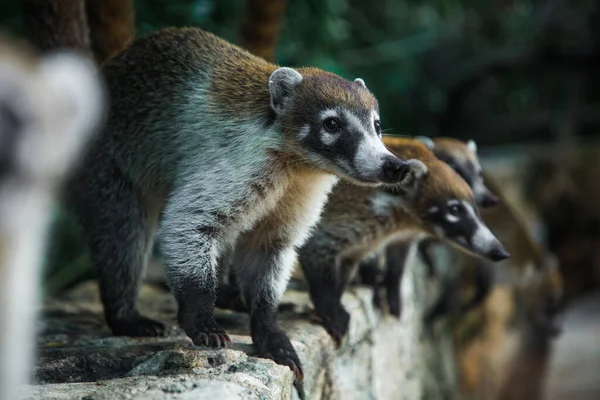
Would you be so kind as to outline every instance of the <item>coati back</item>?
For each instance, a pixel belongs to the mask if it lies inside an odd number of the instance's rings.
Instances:
[[[0,400],[15,400],[19,386],[28,382],[34,355],[36,329],[35,322],[39,299],[40,269],[45,247],[46,231],[55,198],[62,181],[76,163],[95,127],[99,124],[103,102],[101,85],[90,63],[74,54],[58,53],[40,59],[22,44],[1,40],[0,45],[0,327]]]
[[[466,250],[498,261],[509,256],[499,242],[480,219],[472,191],[464,180],[446,164],[442,162],[421,142],[415,139],[395,138],[386,138],[385,143],[398,157],[411,159],[412,169],[405,181],[399,185],[389,185],[382,188],[354,187],[342,182],[333,190],[315,232],[300,250],[300,262],[310,288],[310,297],[314,304],[316,315],[321,318],[328,332],[339,342],[348,330],[349,316],[341,304],[341,297],[347,283],[359,262],[369,255],[393,241],[406,237],[436,236]]]
[[[291,368],[302,379],[301,364],[289,339],[276,322],[277,304],[286,286],[295,257],[294,248],[301,245],[318,219],[328,193],[340,177],[358,184],[375,186],[403,181],[410,166],[387,150],[382,141],[377,101],[360,78],[352,82],[318,69],[277,67],[200,29],[173,28],[156,31],[132,43],[127,49],[104,64],[103,72],[108,84],[111,102],[107,127],[86,159],[83,170],[74,180],[71,200],[88,238],[93,266],[98,273],[107,323],[115,335],[152,336],[164,334],[165,325],[140,315],[136,305],[139,284],[156,232],[169,283],[178,303],[178,323],[196,345],[223,346],[231,341],[213,318],[219,260],[230,255],[240,275],[241,292],[251,310],[251,335],[259,354]]]

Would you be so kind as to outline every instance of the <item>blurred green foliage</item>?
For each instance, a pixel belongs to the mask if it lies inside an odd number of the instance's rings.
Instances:
[[[472,0],[289,0],[276,53],[277,62],[285,66],[313,65],[337,73],[350,79],[361,76],[379,99],[384,133],[401,134],[449,135],[465,139],[474,137],[482,147],[493,144],[557,139],[566,131],[595,135],[600,114],[600,79],[595,72],[600,50],[600,3],[595,0],[494,0],[485,2]],[[139,36],[165,26],[199,26],[237,44],[246,2],[239,0],[135,0]],[[61,237],[63,250],[55,250],[81,276],[86,276],[85,258],[75,251],[78,235]],[[0,2],[0,25],[3,30],[19,35],[21,31],[18,0]],[[51,266],[48,279],[50,292],[61,290],[61,279],[71,282]],[[59,213],[58,223],[70,226],[69,218]]]

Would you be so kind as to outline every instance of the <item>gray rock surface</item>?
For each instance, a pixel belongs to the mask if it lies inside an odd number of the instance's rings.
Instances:
[[[171,324],[169,335],[164,338],[143,338],[112,337],[104,323],[95,282],[79,285],[62,298],[46,301],[39,340],[39,363],[36,371],[37,385],[24,389],[22,398],[44,400],[59,399],[297,399],[292,373],[288,368],[268,360],[255,357],[247,327],[249,322],[247,315],[217,309],[217,319],[230,335],[233,342],[231,348],[218,350],[195,347],[175,324],[175,301],[169,293],[149,285],[143,287],[140,298],[140,309],[144,314]],[[338,350],[324,329],[310,320],[311,308],[306,291],[290,290],[286,293],[279,317],[281,325],[290,336],[303,364],[305,375],[305,388],[308,399],[441,399],[452,384],[453,369],[439,368],[439,357],[428,357],[427,354],[443,354],[448,363],[452,365],[451,344],[448,340],[433,344],[422,340],[421,317],[426,303],[425,280],[420,263],[416,263],[408,268],[403,284],[403,314],[400,321],[375,310],[371,305],[372,292],[365,288],[354,288],[345,295],[343,301],[352,316],[349,335]]]

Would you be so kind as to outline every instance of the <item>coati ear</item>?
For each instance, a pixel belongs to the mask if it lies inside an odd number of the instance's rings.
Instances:
[[[429,137],[421,136],[417,136],[414,138],[420,141],[426,145],[426,147],[432,150],[435,148],[435,142],[431,139]]]
[[[353,81],[358,84],[364,88],[366,88],[366,85],[363,79],[359,78],[357,78]]]
[[[477,146],[474,140],[469,140],[466,145],[467,145],[467,148],[472,152],[476,154],[477,152]]]
[[[52,91],[51,96],[54,125],[52,132],[52,137],[47,138],[48,145],[61,150],[53,151],[55,157],[52,161],[57,171],[71,164],[82,151],[92,137],[99,129],[102,122],[105,109],[105,95],[104,86],[94,65],[88,58],[74,53],[66,52],[58,52],[44,57],[39,63],[38,74],[43,85]]]
[[[277,114],[281,113],[285,108],[285,106],[290,97],[294,94],[296,87],[303,79],[302,75],[294,69],[287,67],[281,67],[274,71],[269,78],[269,88],[271,96],[271,106]]]
[[[428,169],[426,165],[421,161],[417,159],[410,159],[406,161],[410,165],[410,170],[405,179],[401,182],[401,186],[405,196],[409,198],[413,198],[417,196],[420,188],[421,184],[427,175]]]

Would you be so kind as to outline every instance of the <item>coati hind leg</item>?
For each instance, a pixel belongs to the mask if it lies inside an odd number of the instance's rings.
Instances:
[[[386,287],[387,300],[390,314],[398,318],[400,317],[402,310],[402,301],[401,290],[402,280],[407,262],[411,261],[416,249],[417,243],[413,241],[402,242],[390,244],[386,249],[386,274],[384,279],[384,283]]]
[[[339,347],[349,328],[350,316],[342,304],[341,300],[349,278],[355,270],[358,264],[354,258],[344,258],[336,262],[333,252],[328,255],[317,251],[315,252],[309,250],[301,252],[302,256],[301,262],[305,276],[309,284],[309,294],[314,306],[316,316],[320,319],[322,324]]]
[[[141,316],[136,305],[141,278],[150,254],[154,230],[156,223],[148,213],[133,186],[122,173],[114,161],[107,159],[93,163],[94,167],[84,168],[78,180],[74,195],[78,197],[76,208],[88,237],[93,268],[98,275],[101,295],[107,323],[114,335],[139,336],[159,336],[164,334],[165,328],[164,324]]]
[[[382,282],[383,280],[380,268],[381,258],[384,256],[378,252],[369,256],[360,263],[358,271],[360,276],[360,282],[371,287],[373,291],[373,304],[375,308],[382,309]]]

